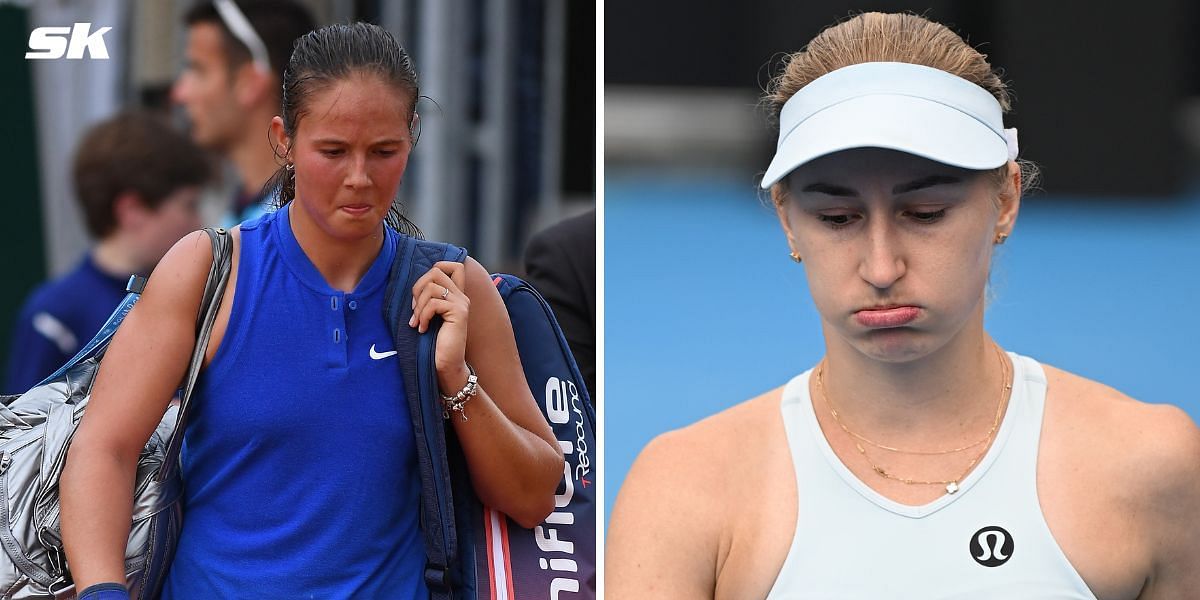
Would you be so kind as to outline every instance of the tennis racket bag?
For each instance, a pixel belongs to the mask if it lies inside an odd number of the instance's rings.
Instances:
[[[440,260],[463,262],[468,254],[463,248],[402,236],[391,271],[384,307],[399,356],[412,415],[422,484],[421,517],[427,556],[425,579],[433,599],[504,600],[593,600],[596,596],[596,466],[595,413],[581,374],[548,304],[530,285],[511,275],[492,275],[508,310],[526,379],[563,452],[565,461],[563,480],[556,491],[554,512],[532,530],[523,528],[503,514],[482,505],[472,490],[463,456],[452,427],[443,418],[433,356],[438,323],[436,319],[424,335],[407,325],[412,312],[411,292],[416,280]]]

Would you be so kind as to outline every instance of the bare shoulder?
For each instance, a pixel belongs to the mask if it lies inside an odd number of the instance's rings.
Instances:
[[[1138,577],[1144,584],[1139,598],[1188,598],[1200,585],[1200,572],[1193,567],[1200,562],[1200,430],[1184,411],[1172,405],[1142,403],[1102,384],[1052,367],[1046,367],[1048,389],[1043,448],[1050,444],[1055,471],[1068,477],[1074,484],[1063,489],[1070,495],[1075,515],[1063,516],[1062,520],[1084,523],[1092,534],[1107,528],[1126,532],[1121,554],[1124,565],[1146,565]]]
[[[491,281],[491,276],[485,267],[473,257],[467,256],[463,262],[467,275],[469,286],[487,281],[488,285],[479,287],[490,288],[495,288]]]
[[[1076,459],[1092,465],[1118,489],[1127,491],[1127,499],[1141,506],[1181,516],[1181,510],[1200,518],[1200,429],[1182,409],[1172,405],[1140,402],[1108,386],[1053,367],[1045,366],[1049,388],[1047,414],[1055,430],[1046,432],[1068,442]],[[1190,497],[1192,502],[1180,502]]]
[[[181,298],[192,298],[196,301],[191,303],[194,307],[199,305],[199,293],[203,288],[213,261],[213,246],[211,237],[203,230],[196,230],[179,239],[168,251],[153,270],[147,286],[147,298],[158,295],[177,296]],[[232,257],[235,267],[238,259],[237,250],[240,244],[240,227],[234,227],[228,231],[231,237]]]
[[[212,261],[211,241],[207,233],[202,230],[196,230],[182,237],[172,246],[159,262],[152,273],[152,277],[172,278],[183,276],[188,278],[196,272],[206,272]]]
[[[467,256],[463,262],[465,275],[463,291],[471,302],[478,302],[489,307],[489,317],[503,317],[507,321],[507,313],[503,308],[503,302],[496,287],[491,275],[484,266],[471,256]]]
[[[623,483],[611,519],[607,548],[607,588],[614,598],[648,597],[659,591],[670,597],[712,596],[723,548],[727,546],[729,526],[737,512],[745,512],[738,496],[758,487],[746,483],[759,475],[755,467],[765,453],[773,427],[782,430],[778,409],[781,389],[776,389],[691,425],[656,437],[644,448]]]
[[[1053,410],[1070,416],[1068,427],[1094,439],[1098,448],[1128,457],[1119,463],[1129,463],[1136,471],[1145,472],[1145,463],[1158,464],[1167,469],[1200,476],[1200,431],[1190,417],[1179,407],[1167,404],[1151,404],[1136,400],[1111,387],[1051,366],[1044,366],[1051,396],[1057,405]]]
[[[656,477],[669,476],[673,473],[690,480],[716,484],[744,478],[754,472],[747,468],[747,457],[760,455],[769,443],[770,433],[773,429],[782,427],[779,411],[782,388],[777,388],[681,429],[663,434],[653,440],[643,451],[635,465],[635,469],[649,471]],[[736,490],[735,486],[725,485],[720,489],[713,489],[707,498],[717,498],[720,494]]]
[[[194,334],[191,328],[199,311],[204,289],[214,260],[213,241],[205,231],[197,230],[179,239],[159,262],[148,281],[144,295],[138,304],[138,309],[155,329],[169,322],[177,323],[176,334],[182,339],[194,341]],[[229,230],[231,247],[231,270],[206,354],[206,366],[223,339],[232,305],[239,265],[240,227],[236,226]]]

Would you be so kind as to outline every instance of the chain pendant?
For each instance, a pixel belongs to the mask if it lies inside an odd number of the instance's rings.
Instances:
[[[956,481],[950,481],[946,486],[946,490],[948,494],[952,495],[959,491],[959,487]]]

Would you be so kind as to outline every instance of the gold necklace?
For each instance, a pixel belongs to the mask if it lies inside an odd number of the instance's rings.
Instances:
[[[953,495],[959,490],[959,483],[974,467],[986,452],[986,448],[977,454],[960,474],[957,478],[948,480],[918,480],[910,478],[900,477],[887,472],[883,467],[874,463],[866,454],[862,447],[858,445],[858,448],[871,465],[873,471],[884,478],[894,480],[909,485],[944,485],[947,493]]]
[[[880,444],[852,431],[842,422],[836,409],[824,390],[823,381],[824,359],[817,368],[817,388],[822,398],[829,407],[835,421],[843,431],[854,438],[856,448],[867,461],[875,473],[882,477],[910,485],[945,485],[948,494],[955,494],[959,489],[959,482],[972,470],[987,451],[987,445],[975,455],[967,466],[956,478],[947,480],[922,480],[898,476],[890,473],[883,467],[872,460],[859,440],[884,450],[915,455],[942,455],[960,452],[991,441],[999,425],[1008,394],[1012,387],[1008,370],[1008,364],[998,346],[993,344],[1002,367],[1002,385],[1000,397],[992,426],[983,438],[971,444],[948,450],[932,451],[919,451],[905,450]]]
[[[941,455],[957,453],[967,450],[989,441],[998,428],[1002,417],[1006,391],[1011,389],[1008,371],[1008,363],[1004,360],[1003,355],[998,346],[993,346],[996,352],[1002,368],[1002,387],[993,422],[987,433],[980,439],[967,445],[945,450],[924,451],[920,450],[907,450],[881,444],[851,430],[841,419],[836,407],[825,391],[823,385],[823,375],[825,360],[817,368],[817,385],[822,397],[829,406],[835,421],[844,432],[854,438],[877,448],[891,452],[918,455]]]

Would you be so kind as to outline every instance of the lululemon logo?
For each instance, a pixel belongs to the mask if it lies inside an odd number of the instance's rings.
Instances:
[[[974,533],[971,538],[969,548],[972,558],[978,563],[986,567],[995,567],[1005,564],[1011,557],[1014,550],[1014,541],[1010,533],[998,526],[987,526]]]

